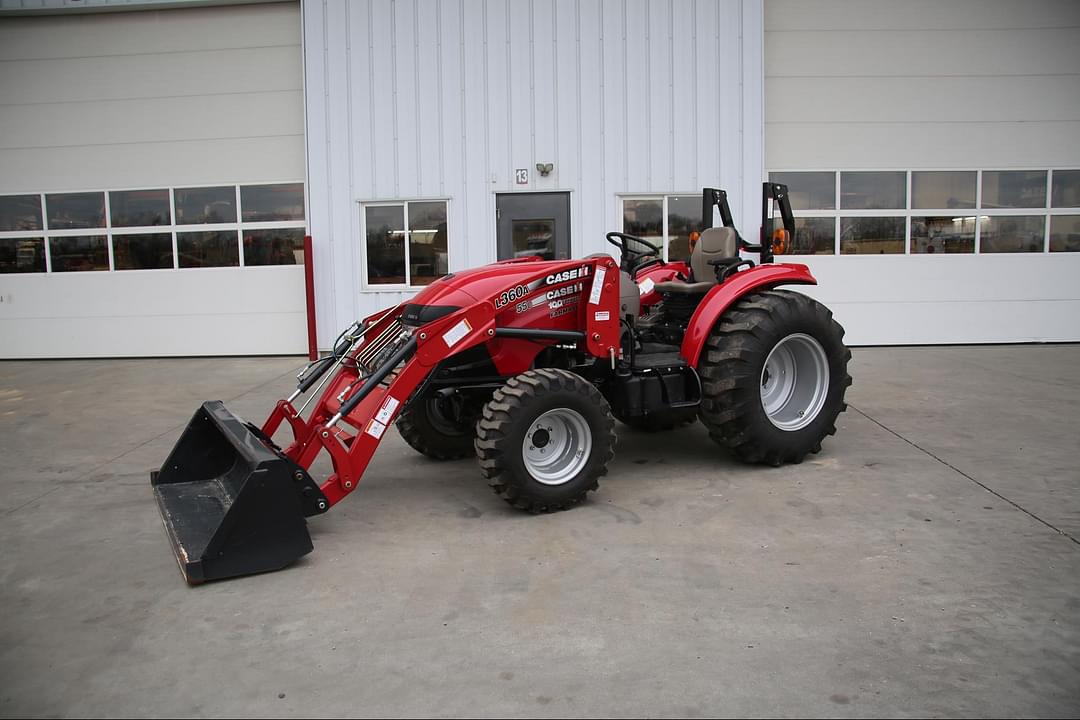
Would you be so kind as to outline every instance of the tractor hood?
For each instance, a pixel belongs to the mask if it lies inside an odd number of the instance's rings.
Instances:
[[[405,325],[418,326],[434,321],[463,307],[497,296],[503,292],[548,276],[582,266],[583,260],[544,261],[539,258],[522,258],[499,262],[471,269],[451,273],[435,281],[416,294],[411,301],[404,306],[402,321]]]

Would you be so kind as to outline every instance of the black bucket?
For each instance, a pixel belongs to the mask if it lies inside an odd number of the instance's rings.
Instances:
[[[182,571],[190,584],[281,569],[313,550],[305,517],[323,513],[329,507],[324,495],[306,471],[281,453],[258,429],[229,412],[220,401],[205,402],[195,414],[160,470],[151,474],[151,481],[167,533]]]

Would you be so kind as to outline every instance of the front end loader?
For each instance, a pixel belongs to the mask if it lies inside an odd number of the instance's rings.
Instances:
[[[415,450],[439,461],[474,454],[492,490],[515,507],[535,514],[570,508],[596,489],[615,448],[615,419],[643,430],[661,430],[700,418],[712,438],[742,460],[773,465],[800,461],[834,431],[849,380],[843,331],[823,305],[777,286],[816,283],[804,265],[773,263],[774,250],[794,235],[785,186],[765,183],[760,243],[749,244],[734,229],[723,190],[704,190],[702,228],[686,261],[662,262],[659,249],[643,238],[610,232],[607,240],[620,249],[620,262],[605,254],[574,260],[513,259],[450,274],[432,283],[410,300],[354,323],[340,335],[331,352],[301,371],[295,393],[279,401],[261,427],[245,422],[216,401],[203,404],[151,482],[168,535],[184,577],[192,584],[283,568],[313,549],[305,519],[322,514],[356,490],[370,460],[392,424]],[[308,473],[317,457],[326,454],[334,471],[318,481]],[[291,440],[279,447],[272,438],[284,424]],[[784,223],[774,228],[770,206],[780,210]],[[718,209],[722,226],[712,227]]]

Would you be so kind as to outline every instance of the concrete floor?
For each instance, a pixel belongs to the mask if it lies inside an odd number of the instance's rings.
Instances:
[[[192,588],[184,585],[169,549],[147,481],[201,400],[223,398],[235,412],[260,421],[276,397],[287,394],[297,359],[0,362],[0,716],[705,716],[1076,716],[1080,711],[1080,346],[857,349],[848,411],[822,453],[802,465],[776,469],[739,466],[712,447],[700,426],[660,437],[620,429],[620,449],[600,492],[572,512],[535,517],[515,513],[488,491],[471,460],[439,464],[415,454],[391,432],[355,496],[310,524],[316,551],[286,571]]]

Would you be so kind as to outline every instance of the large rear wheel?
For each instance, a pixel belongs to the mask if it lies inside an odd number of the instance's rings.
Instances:
[[[516,508],[535,513],[563,510],[581,502],[589,491],[597,490],[599,477],[606,474],[606,466],[612,457],[615,443],[614,422],[607,402],[595,387],[583,378],[566,370],[535,369],[513,377],[494,393],[477,424],[476,452],[482,472],[495,492]]]
[[[768,290],[742,298],[721,318],[707,340],[699,368],[704,390],[700,415],[712,438],[743,461],[775,465],[801,462],[807,454],[819,452],[824,438],[836,432],[835,420],[846,407],[843,397],[852,380],[846,369],[851,354],[843,342],[844,331],[826,307],[806,296],[786,290]]]

